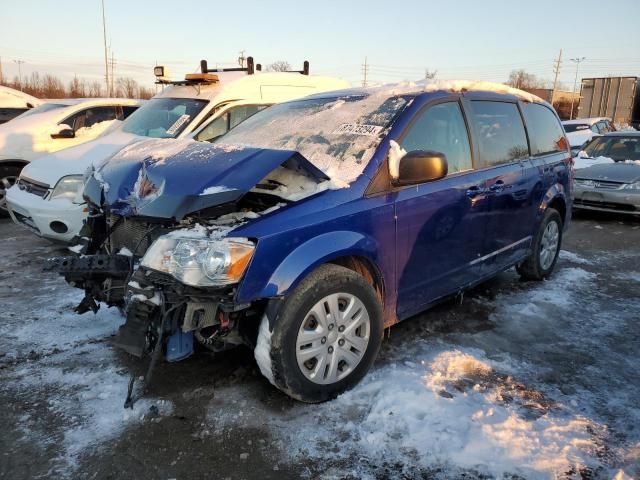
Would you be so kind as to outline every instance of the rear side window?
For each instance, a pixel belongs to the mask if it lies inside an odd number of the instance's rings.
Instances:
[[[517,105],[513,103],[490,101],[471,101],[471,118],[479,148],[479,159],[477,168],[484,168],[509,163],[522,158],[526,158],[530,155],[524,126]]]
[[[455,102],[448,102],[432,106],[418,117],[407,134],[402,141],[402,146],[407,152],[417,150],[427,150],[439,152],[445,154],[447,160],[449,173],[472,169],[471,155],[467,130],[459,104]]]
[[[122,107],[123,115],[123,120],[129,117],[133,112],[137,110],[138,107],[136,106],[124,106]]]
[[[566,151],[567,147],[562,127],[554,114],[544,105],[529,103],[523,105],[523,110],[530,138],[532,155],[543,155],[562,151]]]

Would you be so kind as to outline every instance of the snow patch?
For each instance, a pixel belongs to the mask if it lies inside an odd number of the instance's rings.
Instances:
[[[390,147],[388,157],[389,170],[390,176],[394,179],[399,179],[399,168],[400,160],[407,154],[406,150],[399,145],[395,140],[390,140]]]
[[[268,379],[271,384],[275,385],[271,364],[270,349],[271,351],[271,333],[269,329],[269,324],[267,316],[265,314],[262,319],[260,324],[256,346],[254,352],[255,359],[263,376]]]
[[[559,254],[559,258],[575,264],[589,265],[593,264],[593,262],[581,256],[569,251],[565,250],[561,250]]]
[[[601,156],[594,158],[584,157],[580,156],[576,156],[574,159],[574,169],[578,169],[587,168],[599,164],[604,164],[615,163],[615,161],[610,158]]]
[[[129,257],[133,257],[133,253],[127,248],[126,247],[122,247],[118,252],[118,255],[121,255]]]
[[[235,190],[235,189],[224,186],[211,186],[202,191],[199,195],[202,196],[206,195],[210,195]]]

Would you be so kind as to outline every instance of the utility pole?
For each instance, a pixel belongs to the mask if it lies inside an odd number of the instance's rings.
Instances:
[[[0,85],[4,83],[3,80],[2,64],[2,60],[0,56]]]
[[[114,73],[114,69],[116,62],[114,58],[114,54],[112,50],[111,54],[110,67],[110,91],[108,92],[108,96],[113,97],[115,92],[114,87],[114,80],[115,76]]]
[[[575,63],[576,63],[576,71],[575,75],[573,88],[572,92],[573,94],[571,100],[571,108],[570,119],[573,119],[573,114],[574,104],[575,94],[579,68],[580,63],[587,59],[585,58],[587,57],[576,57],[569,60],[571,61]]]
[[[559,74],[562,60],[562,49],[560,49],[560,51],[559,55],[557,59],[554,63],[554,67],[553,70],[555,74],[552,92],[551,99],[551,105],[553,106],[557,84]]]
[[[362,69],[363,77],[362,86],[366,88],[368,85],[368,73],[369,69],[368,60],[366,56],[365,57],[364,64],[362,65]]]
[[[104,0],[102,0],[102,9],[103,31],[104,50],[105,70],[105,79],[107,96],[109,93],[109,78],[108,55],[107,51],[106,30],[106,24],[105,13]]]
[[[242,68],[245,68],[245,62],[246,58],[244,54],[245,54],[245,50],[241,50],[238,59],[239,66]]]
[[[14,60],[14,62],[18,65],[19,75],[19,81],[20,89],[22,92],[23,88],[21,72],[21,65],[25,63],[25,61],[21,60]]]

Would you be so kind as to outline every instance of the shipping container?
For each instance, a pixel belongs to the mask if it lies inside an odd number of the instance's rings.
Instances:
[[[636,77],[609,77],[605,78],[582,78],[580,100],[576,118],[609,117],[615,124],[628,124],[639,130],[640,126],[640,79]]]

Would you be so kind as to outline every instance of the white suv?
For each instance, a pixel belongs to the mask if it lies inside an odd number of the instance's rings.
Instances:
[[[5,199],[6,190],[15,182],[24,166],[35,159],[48,153],[57,151],[93,140],[118,120],[126,119],[141,104],[141,100],[99,98],[97,99],[66,99],[52,100],[31,109],[7,123],[0,125],[0,217],[6,212]]]
[[[298,72],[266,73],[253,70],[251,61],[248,68],[210,71],[202,61],[202,74],[188,75],[183,82],[161,82],[165,88],[113,131],[91,142],[43,157],[24,169],[16,185],[7,192],[7,200],[10,213],[16,223],[29,227],[38,234],[46,238],[67,242],[79,233],[87,214],[82,198],[83,176],[89,166],[101,164],[127,145],[150,138],[171,139],[194,139],[200,141],[210,141],[222,135],[249,116],[270,105],[315,93],[348,88],[350,84],[342,79],[308,75],[308,69]]]

